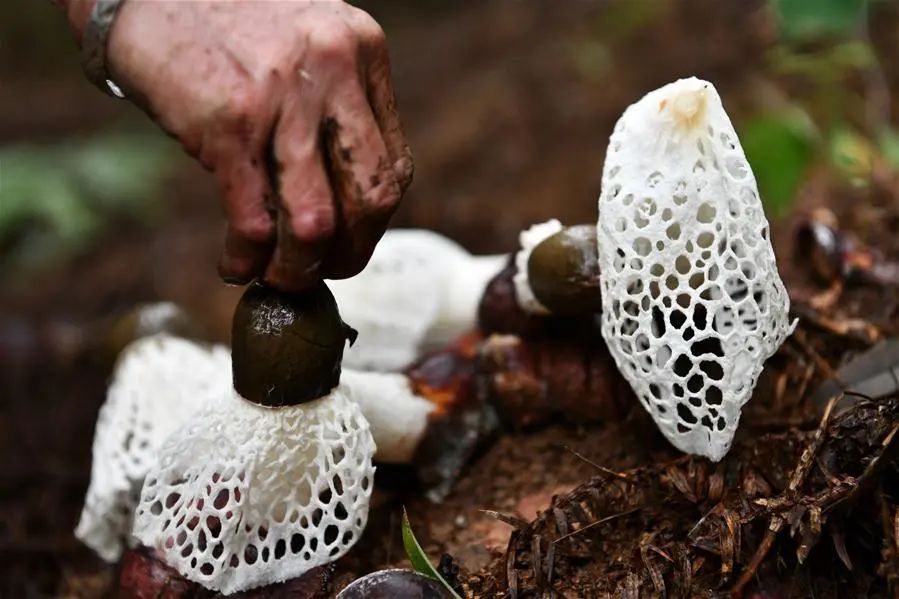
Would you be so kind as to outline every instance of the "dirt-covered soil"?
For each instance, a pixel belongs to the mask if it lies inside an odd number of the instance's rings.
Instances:
[[[451,555],[466,591],[479,596],[683,596],[723,594],[741,584],[758,597],[891,596],[897,569],[895,482],[888,453],[878,469],[867,469],[887,448],[896,401],[845,414],[838,405],[820,438],[815,436],[826,406],[812,400],[816,388],[843,362],[898,331],[899,286],[850,284],[841,292],[814,277],[808,254],[795,251],[797,225],[815,208],[830,206],[841,229],[899,261],[899,180],[879,171],[872,186],[858,189],[820,169],[811,173],[799,192],[795,217],[774,224],[773,235],[781,271],[801,321],[799,330],[772,360],[745,414],[735,449],[719,469],[703,460],[685,459],[665,442],[641,409],[613,423],[561,422],[502,434],[473,460],[443,504],[424,499],[410,469],[381,467],[367,535],[333,572],[335,591],[363,572],[391,565],[407,566],[399,534],[402,507],[430,556]],[[605,143],[619,113],[646,90],[691,73],[714,81],[733,115],[754,109],[764,102],[757,81],[775,32],[759,3],[708,1],[660,3],[648,16],[631,7],[648,3],[536,2],[421,2],[371,7],[389,34],[401,107],[417,161],[416,180],[394,223],[443,231],[475,251],[508,251],[522,226],[554,216],[571,223],[593,220]],[[99,240],[95,248],[27,282],[10,281],[0,296],[0,597],[107,597],[117,575],[71,536],[88,480],[93,423],[103,397],[110,359],[101,342],[105,325],[114,314],[144,300],[171,299],[192,308],[223,341],[239,291],[221,286],[213,269],[223,226],[212,181],[197,167],[187,166],[169,183],[163,220],[153,229],[125,223]],[[22,75],[0,91],[0,135],[9,140],[50,137],[88,129],[129,111],[76,82],[52,84]],[[781,526],[768,551],[753,565],[768,528]],[[832,511],[820,494],[831,492],[847,507]],[[832,453],[848,443],[855,453],[841,462]],[[807,540],[810,554],[800,566],[797,550]],[[799,456],[818,443],[806,467]],[[886,69],[892,88],[899,89],[895,70]],[[607,27],[630,20],[639,25]]]

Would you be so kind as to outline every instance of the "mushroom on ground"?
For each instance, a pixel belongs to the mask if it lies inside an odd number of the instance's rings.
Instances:
[[[135,516],[134,536],[184,577],[210,589],[231,593],[292,579],[342,556],[358,539],[367,521],[374,471],[371,460],[375,447],[368,424],[358,406],[338,384],[343,347],[349,332],[327,287],[323,284],[298,295],[283,294],[260,284],[251,285],[237,307],[232,334],[234,389],[208,402],[165,441],[146,477]],[[306,362],[315,364],[315,369],[303,369]]]
[[[230,350],[225,346],[207,345],[164,332],[127,344],[115,368],[95,432],[91,479],[76,536],[109,562],[118,560],[124,546],[133,545],[133,517],[144,481],[166,437],[193,418],[202,407],[232,394],[232,363]],[[342,370],[339,387],[349,400],[355,401],[369,425],[376,448],[374,458],[378,463],[415,464],[426,486],[448,485],[458,473],[457,468],[447,470],[446,459],[456,457],[459,469],[475,447],[495,426],[484,403],[460,390],[453,380],[465,368],[446,364],[456,358],[460,365],[474,360],[475,350],[455,344],[446,350],[429,355],[411,366],[408,374]],[[268,376],[266,368],[241,370],[246,385],[253,384],[253,375]],[[482,432],[472,438],[458,435],[463,424],[469,437],[474,429]],[[286,364],[290,356],[273,356],[276,364]],[[430,473],[440,460],[440,472]],[[294,372],[300,372],[303,365],[293,365]],[[316,376],[306,368],[304,376]]]
[[[619,368],[664,435],[680,450],[719,460],[728,452],[743,406],[750,397],[765,360],[773,354],[796,325],[788,319],[789,299],[778,273],[766,221],[754,176],[715,88],[707,81],[691,78],[677,81],[651,92],[627,109],[616,125],[608,147],[599,202],[598,244],[602,299],[602,333]]]
[[[534,226],[521,234],[521,249],[516,256],[515,291],[519,306],[532,315],[601,313],[602,334],[617,365],[665,436],[679,449],[718,460],[728,451],[739,421],[742,406],[749,399],[763,365],[796,326],[788,320],[789,298],[778,274],[768,228],[754,177],[718,95],[711,83],[692,78],[677,81],[652,92],[626,110],[616,126],[607,150],[594,253],[586,228],[565,228],[556,220]]]
[[[426,351],[443,345],[476,327],[478,304],[487,284],[503,267],[508,259],[507,255],[474,256],[454,242],[434,232],[413,229],[405,230],[388,230],[379,243],[366,268],[356,277],[329,283],[345,318],[360,332],[359,340],[344,355],[344,365],[363,370],[395,371],[407,366]]]

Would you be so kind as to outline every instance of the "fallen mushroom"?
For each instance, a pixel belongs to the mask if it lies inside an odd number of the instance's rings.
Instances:
[[[334,298],[323,283],[300,295],[285,295],[256,283],[249,287],[236,310],[232,335],[234,389],[207,403],[166,440],[145,479],[135,517],[133,535],[186,578],[212,590],[231,593],[291,579],[340,557],[357,541],[366,523],[374,472],[371,460],[375,447],[367,422],[356,404],[338,384],[343,346],[350,333],[340,318]]]
[[[533,251],[542,241],[563,230],[563,226],[557,219],[552,219],[543,223],[533,225],[519,234],[520,249],[515,255],[515,263],[516,271],[513,278],[517,302],[526,312],[541,315],[550,315],[550,310],[537,299],[528,281],[528,262]]]
[[[515,295],[518,304],[525,313],[541,316],[557,315],[568,316],[595,314],[601,310],[599,273],[595,225],[564,226],[557,220],[553,219],[532,226],[521,232],[519,237],[520,247],[514,256],[515,270],[513,277]]]
[[[530,253],[527,263],[527,285],[537,300],[552,313],[558,315],[574,315],[595,314],[601,310],[601,302],[596,227],[592,225],[578,225],[571,227],[566,227],[538,243]]]
[[[742,407],[750,397],[763,365],[796,326],[788,319],[789,299],[777,271],[768,228],[753,175],[733,127],[712,84],[695,78],[676,81],[650,93],[628,108],[617,123],[608,148],[599,203],[598,234],[599,263],[602,288],[602,333],[622,374],[668,440],[682,451],[704,455],[717,462],[727,453],[738,424]]]
[[[408,365],[425,352],[450,342],[460,335],[475,328],[479,301],[487,284],[503,267],[508,259],[506,255],[473,256],[456,243],[434,232],[412,229],[388,231],[379,243],[369,263],[361,273],[353,278],[329,282],[344,317],[360,332],[359,340],[345,354],[344,365],[363,370],[396,371]]]

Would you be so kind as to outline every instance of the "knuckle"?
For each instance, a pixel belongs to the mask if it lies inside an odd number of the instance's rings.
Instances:
[[[260,103],[257,94],[250,90],[244,88],[231,94],[224,109],[223,114],[225,121],[231,124],[240,125],[250,122],[259,109]]]
[[[380,44],[386,42],[386,35],[383,29],[377,21],[364,10],[355,8],[352,15],[352,20],[354,28],[361,39],[370,44]]]
[[[329,209],[317,208],[307,208],[290,216],[290,234],[298,241],[305,243],[314,243],[326,241],[332,237],[336,226],[333,211]]]
[[[250,281],[255,273],[254,269],[249,262],[237,260],[231,256],[223,254],[220,258],[217,267],[218,275],[227,282],[233,284],[244,284]]]
[[[273,224],[268,216],[257,216],[259,217],[241,218],[233,220],[230,226],[233,234],[237,237],[243,240],[254,243],[262,243],[270,240],[273,233]]]
[[[335,23],[330,25],[314,39],[314,49],[319,59],[329,62],[336,66],[341,64],[350,65],[350,58],[354,56],[358,45],[358,40],[349,27],[342,23]]]

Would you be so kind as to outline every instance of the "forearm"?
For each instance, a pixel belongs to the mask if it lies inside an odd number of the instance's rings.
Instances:
[[[97,0],[51,0],[56,4],[66,11],[69,22],[76,36],[77,41],[80,43],[84,30],[92,9]]]

